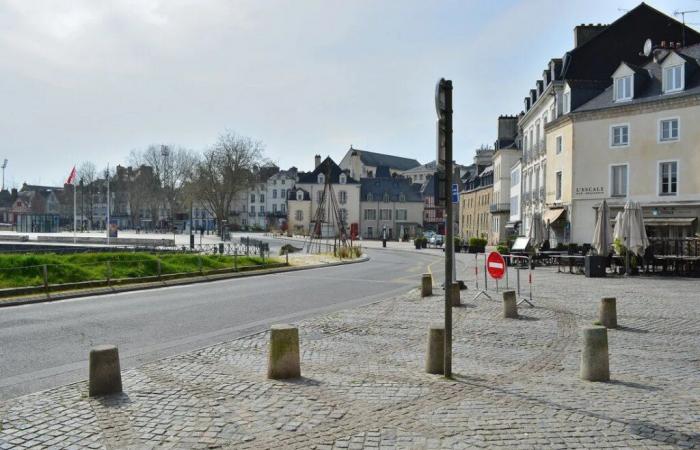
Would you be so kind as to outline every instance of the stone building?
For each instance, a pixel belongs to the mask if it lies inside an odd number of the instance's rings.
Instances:
[[[547,125],[547,139],[552,145],[548,150],[551,170],[548,174],[548,183],[556,188],[547,194],[547,216],[553,224],[562,214],[567,216],[570,229],[567,234],[558,227],[552,227],[552,238],[559,241],[570,236],[572,242],[587,243],[591,242],[597,207],[606,198],[614,215],[622,209],[627,200],[639,201],[642,205],[649,236],[672,238],[693,236],[697,233],[700,214],[700,80],[700,44],[683,47],[681,42],[657,42],[646,63],[640,66],[621,61],[616,69],[610,73],[610,85],[598,95],[580,105],[572,104],[572,112]]]
[[[388,168],[379,167],[375,178],[361,178],[360,223],[360,230],[362,239],[378,239],[382,237],[385,230],[387,239],[396,240],[416,237],[423,229],[423,199],[421,193],[421,185],[412,183],[410,179],[399,176],[390,176]]]
[[[421,165],[414,159],[356,149],[351,146],[342,159],[339,164],[340,168],[344,170],[348,170],[351,177],[357,180],[364,178],[371,178],[376,176],[378,167],[388,168],[390,175],[398,174]],[[320,161],[320,156],[316,156]]]
[[[463,239],[468,239],[474,237],[490,239],[491,223],[490,207],[493,197],[493,183],[494,179],[493,166],[490,165],[477,174],[465,180],[464,190],[459,195],[460,208],[459,213],[459,237]]]

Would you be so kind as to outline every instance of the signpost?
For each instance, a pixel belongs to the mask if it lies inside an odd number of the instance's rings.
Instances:
[[[452,81],[441,78],[436,85],[435,101],[437,117],[437,151],[436,160],[437,170],[435,183],[438,191],[440,190],[439,184],[443,181],[441,175],[444,174],[444,190],[445,194],[450,190],[452,183],[453,162],[452,149]],[[445,253],[445,301],[444,305],[445,319],[444,350],[444,377],[451,377],[452,373],[452,292],[454,257],[454,246],[453,213],[452,202],[446,199],[444,203],[446,220]],[[436,199],[436,206],[439,206],[439,195]]]
[[[457,204],[459,201],[459,194],[458,185],[456,184],[452,184],[451,192],[452,196],[452,202],[453,204]]]

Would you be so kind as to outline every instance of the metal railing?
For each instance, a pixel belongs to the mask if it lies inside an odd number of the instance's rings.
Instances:
[[[491,204],[490,205],[490,212],[493,213],[502,212],[506,212],[510,211],[510,204],[508,203],[493,203]]]

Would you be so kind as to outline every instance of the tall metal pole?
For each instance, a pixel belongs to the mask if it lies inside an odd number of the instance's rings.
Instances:
[[[107,192],[107,222],[106,226],[107,234],[107,244],[109,247],[110,243],[110,194],[109,171],[109,165],[108,163],[106,172]]]
[[[444,312],[445,322],[444,363],[444,377],[452,377],[452,292],[454,257],[454,242],[453,211],[451,195],[452,174],[453,170],[452,127],[452,81],[441,79],[438,84],[436,95],[436,107],[438,115],[438,166],[444,166],[444,186],[446,225],[445,266],[445,280],[444,284],[445,294]],[[436,183],[442,181],[438,179]]]

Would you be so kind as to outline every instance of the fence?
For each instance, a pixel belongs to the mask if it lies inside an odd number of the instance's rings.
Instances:
[[[502,255],[506,262],[505,271],[503,279],[505,286],[499,283],[498,279],[492,279],[491,283],[495,288],[496,294],[501,289],[506,290],[511,289],[510,280],[510,274],[511,270],[515,270],[515,281],[512,287],[515,288],[517,297],[520,299],[519,303],[527,302],[530,306],[534,306],[533,301],[533,286],[532,259],[530,256],[512,255]],[[481,296],[493,299],[489,294],[489,276],[487,268],[487,253],[474,254],[475,259],[474,272],[474,282],[477,293],[474,297],[474,300]],[[521,270],[527,270],[527,282],[526,293],[521,284]],[[480,266],[483,272],[482,289],[480,289],[479,284],[482,277],[479,272]],[[483,257],[483,263],[478,260]]]

